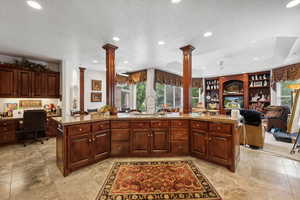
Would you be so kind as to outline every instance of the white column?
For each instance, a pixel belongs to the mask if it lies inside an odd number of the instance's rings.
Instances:
[[[146,108],[148,113],[155,113],[155,103],[156,93],[154,88],[155,80],[155,69],[151,68],[149,69],[147,69],[147,74],[146,91]]]

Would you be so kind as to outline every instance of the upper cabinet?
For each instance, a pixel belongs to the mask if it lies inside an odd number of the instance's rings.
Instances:
[[[60,73],[56,72],[38,72],[26,70],[18,69],[19,68],[8,67],[4,65],[0,65],[0,98],[59,98],[60,94]]]
[[[12,97],[16,95],[16,76],[15,71],[14,69],[10,69],[2,68],[0,66],[0,97],[5,97],[3,98]]]

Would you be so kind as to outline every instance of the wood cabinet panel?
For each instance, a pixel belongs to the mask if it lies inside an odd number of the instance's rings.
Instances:
[[[169,126],[169,121],[165,120],[167,121],[157,120],[155,121],[151,121],[151,128],[168,128]]]
[[[59,90],[60,78],[58,73],[47,73],[46,80],[47,88],[46,92],[47,90],[47,96],[51,98],[51,97],[54,98],[58,98],[59,96]]]
[[[69,165],[71,170],[73,170],[80,167],[88,165],[91,161],[92,157],[92,153],[91,140],[90,136],[87,132],[86,134],[73,136],[70,137],[69,146]]]
[[[202,158],[207,159],[207,133],[205,132],[192,130],[191,136],[192,138],[191,145],[191,149],[192,153],[196,155],[198,157]]]
[[[232,125],[230,124],[214,123],[210,123],[209,126],[209,131],[214,132],[223,133],[231,135],[232,133],[232,129],[231,131]]]
[[[143,155],[147,155],[149,151],[149,141],[150,133],[148,129],[132,129],[131,132],[131,152],[132,154]]]
[[[15,77],[15,71],[12,69],[0,68],[0,97],[4,98],[8,97],[12,97],[16,96],[15,89],[16,84]]]
[[[106,121],[102,122],[97,122],[92,124],[92,131],[94,132],[106,130],[110,128],[109,121]]]
[[[151,138],[151,152],[154,153],[165,153],[169,152],[170,146],[169,133],[169,129],[167,128],[163,129],[152,129]]]
[[[191,128],[194,129],[192,128],[204,131],[207,131],[208,129],[208,122],[198,121],[191,121]]]
[[[46,73],[39,72],[35,72],[33,73],[32,74],[32,97],[37,97],[35,98],[42,97],[46,97],[47,95],[46,89],[47,84],[46,79]]]
[[[68,130],[69,135],[79,135],[85,133],[89,133],[91,130],[91,124],[82,124],[78,125],[74,125],[69,127]]]
[[[135,122],[131,122],[131,128],[136,129],[143,129],[150,128],[150,122],[148,121],[133,121]]]
[[[112,137],[112,141],[129,141],[130,134],[130,130],[128,129],[112,129],[111,131]]]
[[[107,131],[105,132],[93,133],[93,151],[94,161],[98,161],[103,159],[107,157],[108,157],[110,150],[110,144],[109,131]]]
[[[220,164],[228,165],[231,163],[232,157],[232,152],[231,154],[232,148],[231,141],[231,137],[227,137],[211,136],[209,139],[209,159],[213,161]]]
[[[188,128],[189,126],[189,120],[172,120],[171,123],[171,127],[184,128]]]
[[[172,153],[174,153],[176,155],[188,155],[189,151],[189,148],[188,141],[172,141],[172,145],[171,147]]]
[[[183,141],[181,140],[185,141],[188,140],[189,136],[189,129],[181,128],[175,128],[177,129],[172,128],[171,131],[171,135],[172,141]]]
[[[111,144],[111,155],[114,156],[119,156],[128,155],[129,153],[129,142],[125,141],[127,142],[117,142],[113,141]]]
[[[21,97],[26,97],[30,98],[32,95],[32,72],[28,71],[21,71],[21,70],[17,72],[18,76],[18,85],[17,83],[18,89],[18,96]]]
[[[114,129],[121,129],[125,128],[125,129],[130,127],[130,123],[127,121],[111,121],[111,128]]]

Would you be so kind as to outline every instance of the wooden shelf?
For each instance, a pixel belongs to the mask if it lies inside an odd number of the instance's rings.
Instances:
[[[270,103],[272,101],[267,100],[269,101],[249,101],[249,103]]]

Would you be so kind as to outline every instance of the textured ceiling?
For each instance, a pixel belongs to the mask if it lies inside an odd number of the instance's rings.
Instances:
[[[101,48],[103,44],[108,42],[119,46],[116,55],[118,72],[154,67],[181,74],[182,62],[182,54],[179,48],[187,44],[192,44],[196,49],[193,53],[193,76],[213,76],[263,70],[291,63],[300,61],[300,25],[300,6],[290,9],[285,7],[288,0],[185,0],[178,4],[171,4],[169,0],[49,0],[39,0],[44,10],[35,10],[28,6],[25,0],[0,0],[0,52],[40,57],[50,59],[71,60],[85,66],[90,69],[104,70],[104,52]],[[202,35],[207,31],[212,31],[214,36],[207,38]],[[112,41],[112,36],[118,36],[121,40],[117,42]],[[161,40],[165,41],[165,45],[160,46],[156,43]],[[98,60],[99,64],[94,64],[92,60]],[[129,64],[124,64],[125,59]]]

